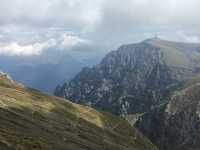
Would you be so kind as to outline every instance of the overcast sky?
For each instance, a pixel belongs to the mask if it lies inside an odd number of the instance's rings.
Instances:
[[[76,45],[99,45],[106,49],[110,49],[111,50],[122,44],[135,42],[158,35],[159,37],[170,40],[189,42],[200,42],[200,20],[199,16],[200,12],[200,0],[0,0],[0,55],[22,55],[26,56],[31,55],[40,55],[44,49],[55,47],[57,49],[68,49]]]

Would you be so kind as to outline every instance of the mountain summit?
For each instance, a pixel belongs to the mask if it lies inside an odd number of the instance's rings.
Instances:
[[[135,113],[143,113],[167,101],[166,97],[171,91],[174,88],[183,81],[200,74],[200,44],[185,43],[168,41],[157,38],[151,38],[153,39],[148,39],[139,43],[123,45],[116,50],[111,52],[103,58],[100,64],[97,65],[92,68],[84,68],[74,79],[60,87],[58,86],[55,92],[55,95],[67,98],[74,102],[92,106],[99,109],[109,111],[115,114],[123,115]]]

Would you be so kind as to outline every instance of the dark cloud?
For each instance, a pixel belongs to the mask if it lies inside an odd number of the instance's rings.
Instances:
[[[172,40],[177,40],[191,42],[195,42],[199,41],[200,21],[198,18],[199,11],[198,6],[200,6],[200,1],[196,0],[167,0],[163,1],[157,0],[127,0],[123,1],[119,0],[109,0],[104,3],[102,7],[102,18],[101,22],[97,27],[94,34],[91,36],[98,41],[102,41],[102,40],[108,44],[111,43],[115,45],[132,42],[146,38],[152,37],[156,34],[164,38]]]

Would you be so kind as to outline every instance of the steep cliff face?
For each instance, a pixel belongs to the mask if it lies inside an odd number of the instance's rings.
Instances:
[[[140,43],[121,46],[118,50],[110,53],[102,60],[100,64],[92,68],[84,68],[74,79],[60,87],[58,86],[55,92],[55,95],[67,98],[75,102],[92,106],[96,108],[112,112],[113,114],[123,115],[135,113],[142,113],[147,111],[156,106],[161,104],[168,99],[164,99],[174,87],[182,81],[197,75],[200,70],[200,45],[196,44],[176,43],[162,40],[155,38],[146,40]]]
[[[168,103],[156,108],[145,114],[136,122],[136,126],[158,146],[162,150],[200,150],[200,78],[197,79],[189,81],[185,84],[179,90],[175,91],[170,98],[170,100]]]
[[[129,124],[125,119],[114,116],[108,113],[102,112],[101,113],[91,108],[78,105],[63,99],[40,93],[39,91],[27,88],[13,81],[5,74],[0,74],[0,149],[3,150],[123,150],[156,150],[157,148],[137,130],[129,125]]]

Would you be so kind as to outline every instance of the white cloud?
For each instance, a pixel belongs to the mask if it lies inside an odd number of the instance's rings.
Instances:
[[[67,27],[70,29],[80,29],[80,31],[90,28],[95,28],[96,25],[101,24],[101,21],[107,20],[109,17],[113,22],[113,26],[116,26],[117,20],[123,24],[127,21],[132,24],[138,23],[157,24],[168,24],[172,23],[178,25],[184,25],[193,24],[199,25],[200,21],[198,18],[200,2],[199,0],[163,0],[165,1],[157,0],[108,0],[65,0],[27,0],[1,0],[0,3],[0,24],[7,24],[28,25],[36,27]]]
[[[104,18],[105,18],[109,17],[113,22],[113,18],[116,21],[122,21],[127,18],[130,22],[135,23],[159,24],[163,24],[165,25],[170,24],[177,25],[190,24],[194,24],[194,22],[200,24],[200,20],[196,18],[198,18],[200,2],[199,0],[167,0],[163,1],[159,0],[127,0],[123,1],[119,0],[109,0],[104,4],[103,8]]]
[[[24,34],[16,34],[20,37],[17,40],[13,39],[11,39],[8,43],[7,41],[3,42],[1,40],[0,45],[0,55],[17,56],[21,56],[40,55],[44,50],[48,50],[50,48],[56,51],[57,50],[68,50],[72,48],[73,46],[83,44],[89,44],[89,41],[81,38],[75,35],[67,33],[51,32],[51,30],[49,34],[47,31],[46,36],[42,34],[38,34],[33,32],[28,33],[29,36],[27,36],[27,32],[24,36]]]
[[[83,0],[85,1],[77,0],[23,0],[0,0],[0,11],[1,9],[0,18],[0,24],[3,25],[13,24],[18,25],[25,25],[38,28],[55,27],[65,27],[69,29],[73,29],[81,31],[90,26],[91,28],[100,18],[100,11],[102,0]]]
[[[10,43],[7,45],[1,45],[0,48],[0,54],[3,55],[7,55],[11,56],[16,55],[37,55],[39,54],[41,50],[41,46],[37,44],[35,45],[26,45],[22,46],[17,43],[13,42],[14,43]]]
[[[200,43],[200,37],[196,35],[194,35],[188,34],[182,31],[178,31],[177,34],[177,35],[181,40],[182,41],[188,42],[191,43]]]
[[[71,47],[77,44],[84,43],[89,43],[89,41],[87,40],[82,39],[77,36],[75,36],[64,34],[63,36],[63,40],[61,44],[63,47]]]
[[[41,54],[42,50],[46,48],[48,48],[55,45],[55,41],[51,40],[48,41],[43,43],[36,43],[25,45],[20,45],[19,43],[15,42],[5,44],[4,42],[4,44],[0,44],[0,55],[7,55],[11,56],[15,55],[19,56],[21,55],[26,56],[33,55],[37,55]]]

